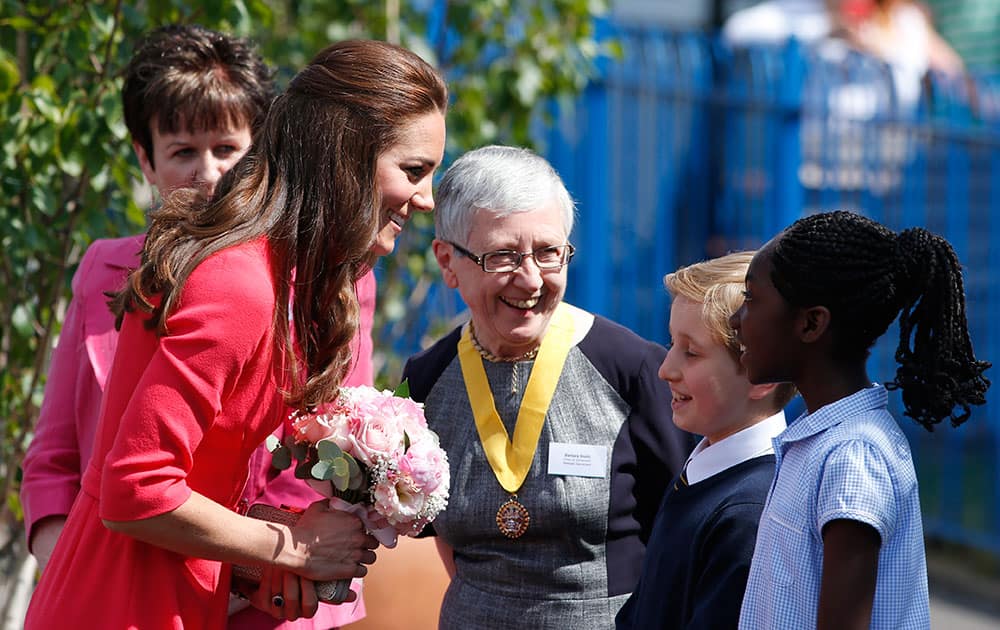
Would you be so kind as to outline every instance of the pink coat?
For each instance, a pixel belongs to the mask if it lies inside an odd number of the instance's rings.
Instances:
[[[80,489],[81,476],[92,456],[101,400],[118,340],[113,317],[108,308],[105,292],[119,289],[129,269],[136,267],[144,237],[138,236],[95,241],[87,250],[72,281],[73,298],[70,303],[57,346],[53,352],[44,398],[34,437],[24,458],[21,496],[29,545],[34,525],[46,516],[67,515]],[[271,467],[269,454],[262,444],[251,457],[249,478],[241,500],[248,504],[262,502],[274,505],[304,506],[320,497],[292,475],[292,468],[280,473]],[[256,609],[247,609],[231,617],[229,627],[243,629],[270,628],[326,628],[344,625],[365,616],[364,605],[360,598],[356,603],[339,606],[322,606],[314,619],[295,622],[282,622]],[[371,384],[373,379],[372,350],[372,329],[375,300],[375,276],[371,272],[356,283],[361,310],[361,327],[352,348],[356,363],[345,385]],[[273,433],[280,438],[284,435],[282,428]],[[360,582],[353,587],[360,593]]]

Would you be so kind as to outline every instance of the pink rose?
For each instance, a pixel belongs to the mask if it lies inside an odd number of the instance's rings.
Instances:
[[[396,453],[402,450],[403,444],[403,434],[402,427],[391,419],[375,416],[364,418],[351,417],[349,421],[349,432],[347,439],[350,445],[346,450],[361,462],[368,466],[372,466],[378,458],[395,459]]]
[[[450,483],[447,455],[440,447],[436,434],[428,428],[421,404],[371,387],[362,386],[342,389],[339,397],[316,414],[292,417],[295,440],[315,446],[324,440],[333,442],[356,459],[364,476],[362,489],[367,496],[363,503],[351,505],[337,498],[331,498],[331,505],[338,501],[351,510],[360,510],[366,517],[366,526],[377,534],[389,532],[392,536],[378,539],[391,547],[396,534],[416,535],[446,507]],[[310,479],[308,483],[325,496],[336,494],[330,481]]]
[[[386,518],[388,522],[398,529],[409,524],[419,517],[426,500],[426,496],[417,491],[412,485],[412,480],[405,476],[396,476],[395,481],[388,479],[376,484],[373,490],[373,495],[376,510]]]
[[[388,397],[381,406],[380,414],[400,424],[414,441],[416,435],[426,433],[427,425],[421,405],[410,399]]]
[[[327,414],[306,414],[295,418],[292,424],[294,432],[294,437],[297,442],[307,442],[310,444],[314,444],[319,441],[330,436],[334,433],[334,429],[331,425],[331,416]]]
[[[433,493],[444,484],[443,492],[447,492],[450,484],[449,471],[446,454],[438,445],[435,439],[426,438],[412,443],[410,447],[398,462],[399,472],[410,478],[417,490],[425,494]]]

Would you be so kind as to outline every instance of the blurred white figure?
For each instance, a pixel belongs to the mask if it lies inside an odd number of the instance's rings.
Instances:
[[[911,0],[842,0],[837,4],[837,32],[855,47],[886,62],[892,70],[900,107],[907,109],[914,107],[920,97],[921,81],[928,70],[950,75],[959,75],[965,70],[961,58],[937,33],[926,10]]]
[[[767,0],[733,13],[723,25],[722,36],[726,43],[735,47],[756,44],[779,44],[793,37],[806,44],[812,44],[829,37],[835,25],[831,19],[826,0]]]

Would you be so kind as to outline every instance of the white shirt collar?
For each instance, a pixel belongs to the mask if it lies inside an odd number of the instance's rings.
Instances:
[[[772,438],[780,434],[786,427],[784,412],[780,411],[775,414],[711,445],[703,438],[691,453],[686,464],[686,476],[689,484],[694,484],[750,459],[773,453]]]

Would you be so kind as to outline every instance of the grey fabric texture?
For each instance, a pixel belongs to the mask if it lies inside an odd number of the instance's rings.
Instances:
[[[488,464],[477,433],[457,356],[447,367],[426,397],[425,408],[430,427],[437,432],[449,457],[452,484],[448,509],[433,523],[437,534],[454,549],[457,578],[450,587],[441,610],[441,629],[538,628],[609,628],[628,595],[609,598],[605,551],[610,488],[610,470],[601,478],[547,474],[550,442],[607,446],[609,464],[611,449],[630,411],[626,403],[576,346],[570,350],[543,428],[530,472],[516,496],[532,515],[529,528],[521,538],[510,540],[500,533],[494,520],[498,508],[508,497]],[[496,404],[509,436],[513,436],[517,414],[533,361],[518,364],[516,394],[512,385],[514,364],[483,362]]]

